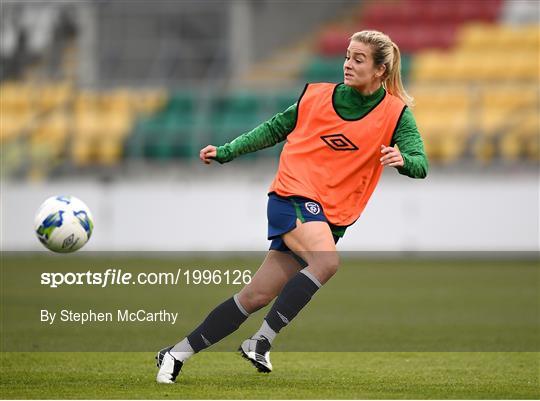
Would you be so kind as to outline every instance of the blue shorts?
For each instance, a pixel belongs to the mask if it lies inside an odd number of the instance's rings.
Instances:
[[[269,250],[290,251],[282,239],[282,235],[296,228],[297,219],[302,222],[321,221],[326,222],[329,224],[333,234],[335,243],[344,235],[346,227],[336,226],[328,222],[321,205],[317,202],[307,198],[297,196],[287,197],[280,196],[273,192],[269,194],[267,210],[268,226],[268,239],[272,241]]]

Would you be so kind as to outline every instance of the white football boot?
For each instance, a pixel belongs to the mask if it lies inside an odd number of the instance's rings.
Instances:
[[[184,362],[177,360],[171,355],[170,350],[174,347],[170,346],[163,349],[159,351],[155,357],[157,361],[157,366],[159,370],[157,374],[156,381],[159,383],[173,384],[180,372]]]
[[[270,361],[270,350],[271,346],[269,342],[266,338],[262,337],[261,339],[255,339],[251,338],[244,341],[239,348],[239,350],[242,356],[243,357],[248,360],[256,367],[259,372],[268,373],[272,371],[272,365]]]

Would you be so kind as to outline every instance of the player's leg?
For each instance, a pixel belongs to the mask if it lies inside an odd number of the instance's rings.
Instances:
[[[272,342],[281,329],[287,325],[310,300],[317,290],[333,276],[338,269],[339,259],[335,246],[335,239],[327,222],[319,221],[311,221],[303,224],[298,220],[296,228],[282,236],[287,246],[305,261],[309,265],[292,277],[283,288],[266,317],[259,331],[249,339],[243,342],[240,349],[245,356],[262,372],[269,372],[273,369],[269,359],[269,353]]]
[[[248,313],[252,313],[262,308],[270,303],[281,291],[283,287],[302,267],[297,259],[289,252],[278,251],[271,249],[268,253],[264,261],[251,280],[238,294],[238,299]]]
[[[185,338],[174,346],[166,348],[160,351],[157,356],[159,371],[156,380],[161,383],[173,383],[184,362],[195,353],[199,352],[234,332],[247,318],[249,314],[265,306],[277,296],[289,279],[297,273],[301,267],[297,259],[287,253],[271,250],[250,282],[240,292],[216,307],[196,329]]]
[[[267,305],[278,296],[287,282],[301,270],[303,266],[295,255],[290,252],[280,238],[273,241],[271,246],[276,248],[270,250],[267,258],[272,262],[263,265],[257,272],[251,281],[239,294],[239,298],[242,304],[246,306],[251,313]],[[250,361],[259,371],[266,372],[270,372],[272,368],[269,355],[270,345],[269,339],[271,339],[273,331],[264,320],[261,328],[249,339],[243,342],[239,349],[242,356]]]
[[[284,287],[265,319],[271,328],[277,333],[290,322],[311,299],[315,292],[336,273],[339,265],[339,257],[335,245],[335,240],[327,222],[313,221],[299,225],[293,230],[283,236],[284,241],[291,250],[304,259],[308,266],[292,277]]]

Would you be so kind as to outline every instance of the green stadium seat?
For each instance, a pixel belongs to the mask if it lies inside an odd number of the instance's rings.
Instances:
[[[245,92],[238,92],[230,95],[218,96],[212,100],[210,110],[211,113],[209,130],[211,139],[214,143],[224,143],[253,128],[263,121],[262,112],[262,107],[264,100],[256,94]]]
[[[304,80],[307,82],[333,82],[337,83],[343,81],[343,65],[344,59],[341,55],[340,57],[313,57],[305,68],[303,75]]]
[[[274,99],[272,103],[272,109],[271,113],[273,115],[279,112],[283,112],[292,105],[296,103],[301,93],[299,92],[285,92],[276,94]]]
[[[144,144],[144,156],[157,159],[168,159],[182,157],[189,157],[192,153],[192,144],[193,135],[188,129],[173,116],[165,115],[146,122],[146,126],[143,128]]]

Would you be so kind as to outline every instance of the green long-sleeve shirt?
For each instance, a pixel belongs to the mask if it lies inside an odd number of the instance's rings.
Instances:
[[[218,147],[216,160],[221,163],[228,162],[243,154],[252,152],[272,146],[286,139],[287,135],[292,132],[296,124],[297,110],[297,104],[295,103],[283,112],[277,114],[267,121],[250,131],[243,134],[225,145]],[[391,142],[392,146],[397,145],[404,159],[404,166],[397,168],[399,173],[414,178],[425,178],[428,170],[428,163],[424,148],[422,139],[420,135],[412,112],[406,108],[399,122]],[[385,91],[382,86],[372,94],[365,96],[351,87],[342,84],[337,87],[334,102],[337,113],[347,119],[357,119],[365,114],[383,98]]]

